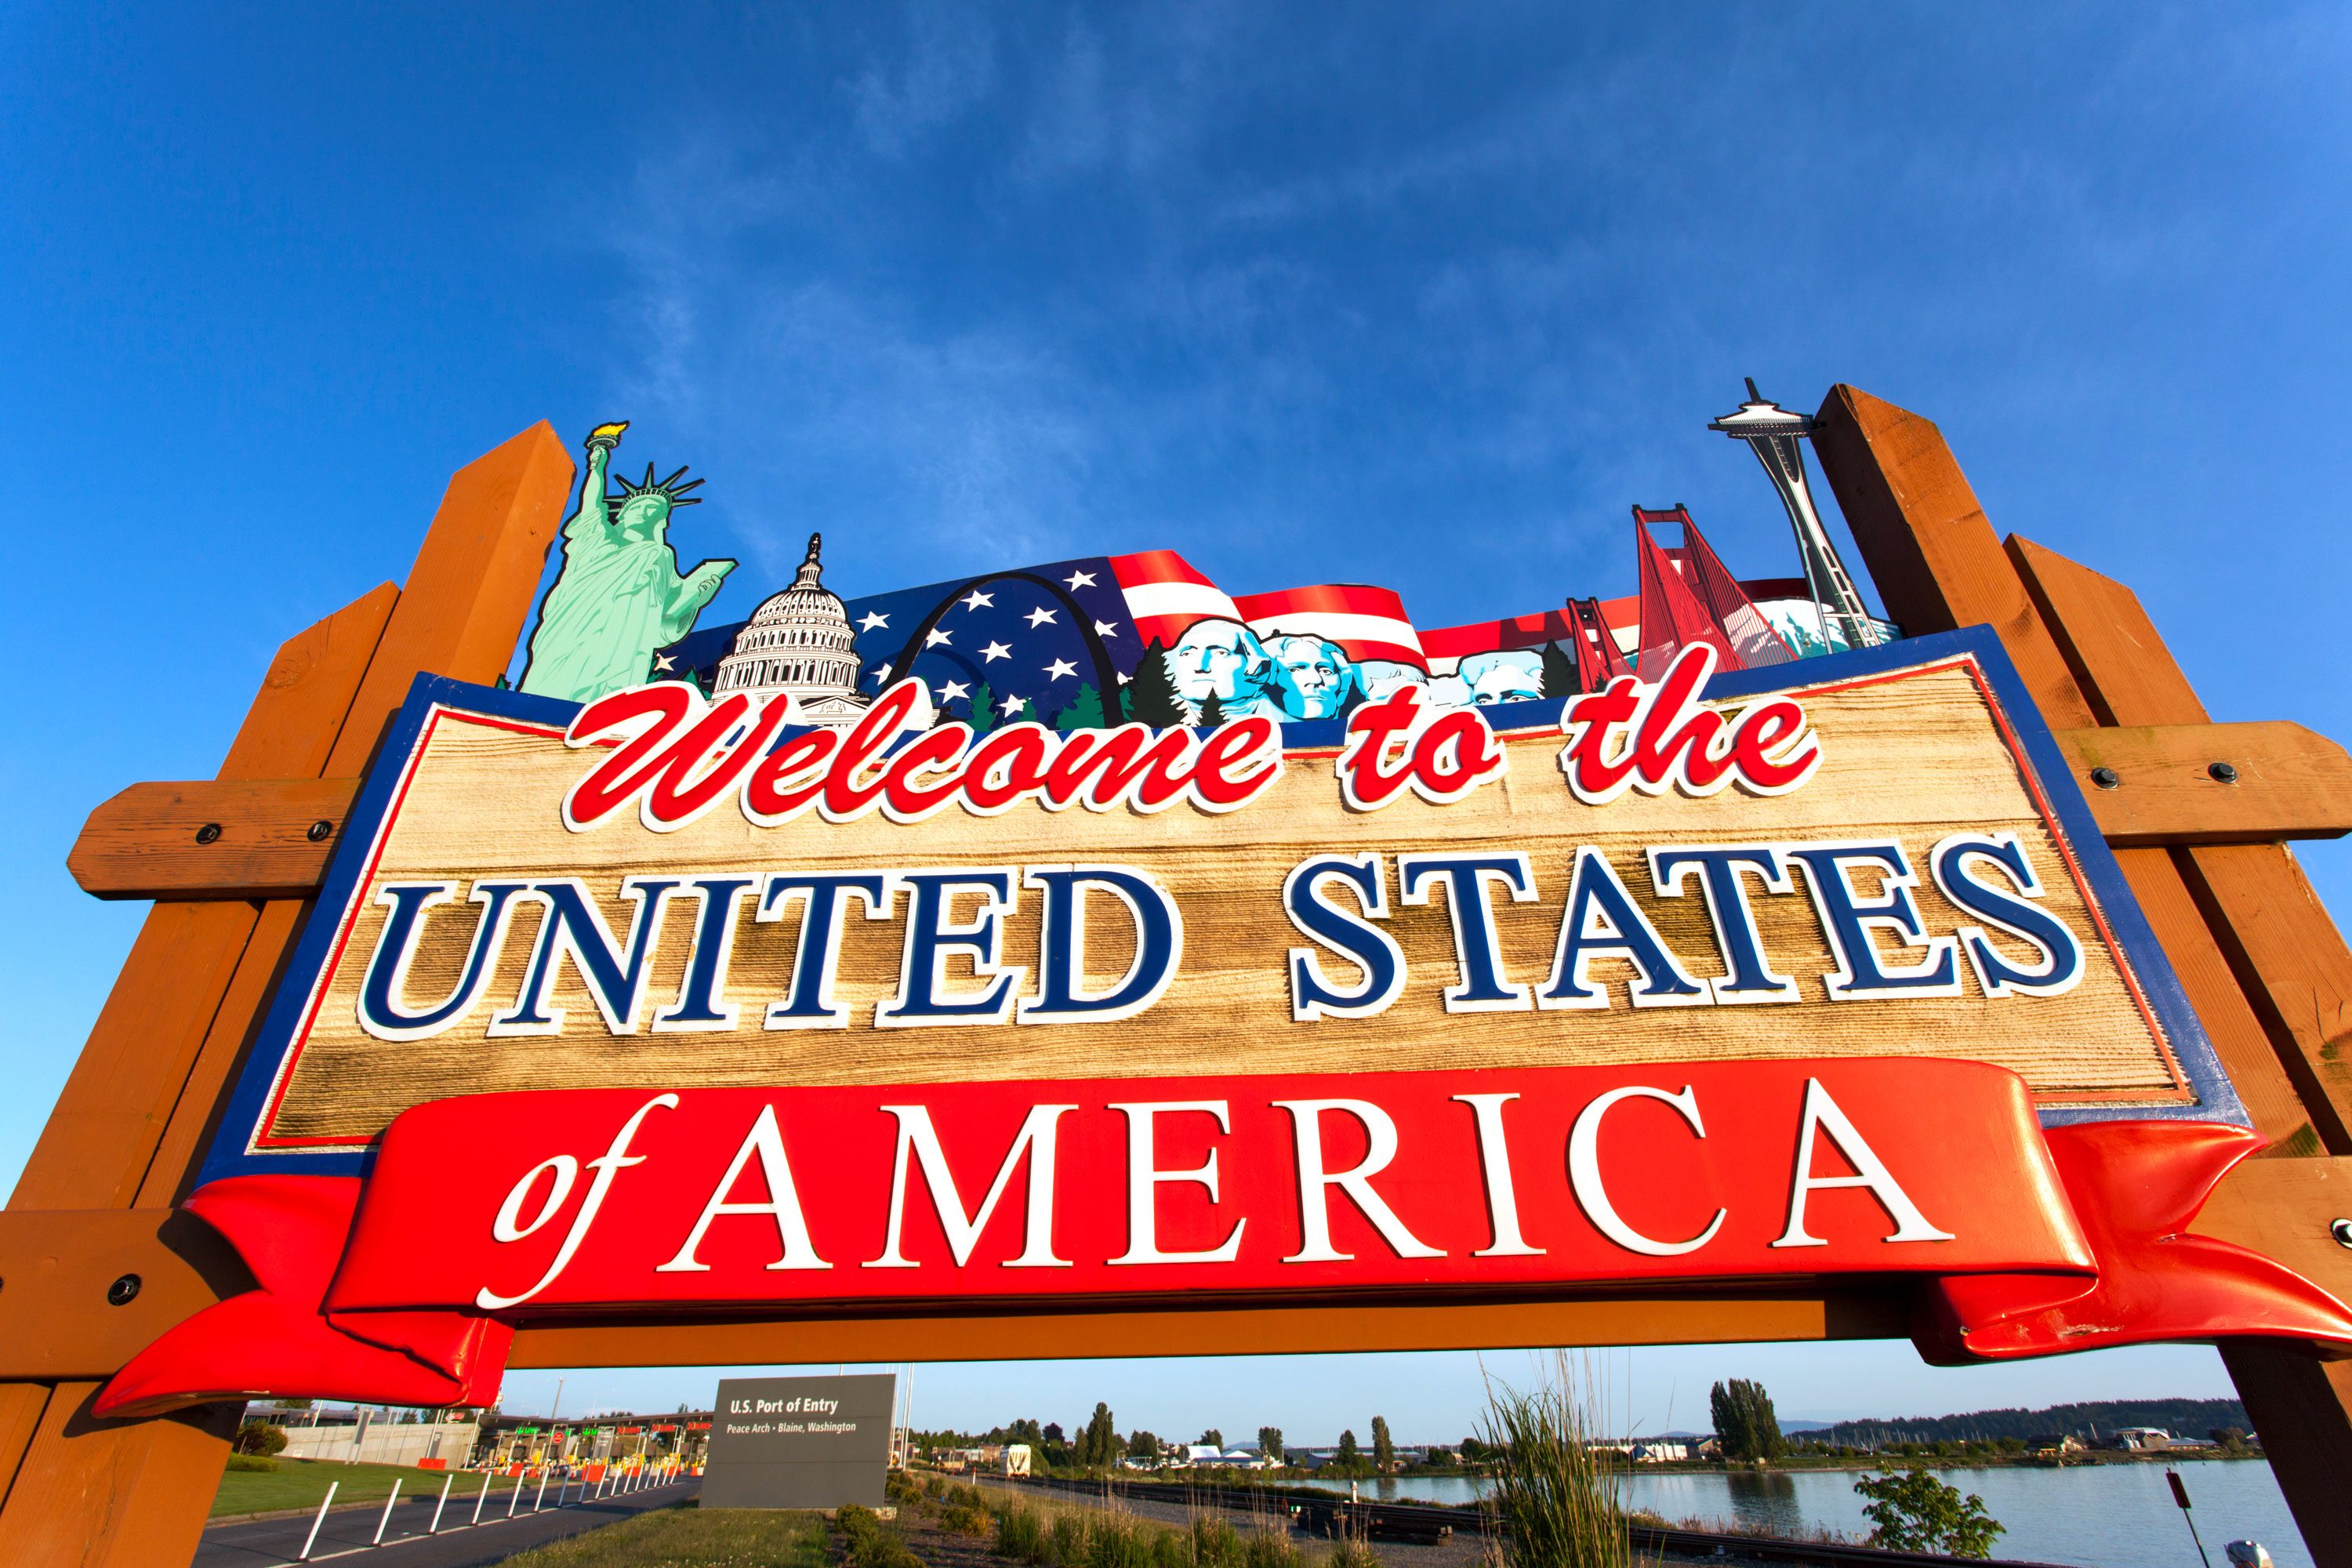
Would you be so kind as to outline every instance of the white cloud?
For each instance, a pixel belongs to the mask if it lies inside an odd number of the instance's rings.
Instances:
[[[918,0],[906,12],[908,43],[903,58],[888,68],[879,63],[867,66],[850,87],[856,124],[867,147],[890,159],[902,155],[912,142],[949,124],[989,97],[997,81],[996,40],[978,13],[928,0]]]

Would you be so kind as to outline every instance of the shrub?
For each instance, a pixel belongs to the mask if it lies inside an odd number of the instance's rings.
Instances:
[[[1194,1519],[1191,1527],[1192,1559],[1199,1568],[1239,1568],[1243,1556],[1243,1542],[1239,1533],[1223,1514],[1205,1514]]]
[[[249,1472],[275,1472],[280,1468],[278,1459],[258,1455],[237,1453],[231,1453],[225,1465],[228,1471]]]
[[[1192,1540],[1189,1531],[1167,1529],[1154,1531],[1150,1541],[1151,1568],[1195,1568]]]
[[[1052,1540],[1037,1513],[1014,1502],[1009,1505],[996,1517],[993,1550],[998,1556],[1040,1568],[1051,1568],[1055,1562]]]
[[[1853,1489],[1870,1500],[1863,1510],[1874,1527],[1868,1544],[1879,1547],[1974,1558],[1989,1558],[1992,1542],[2006,1529],[1985,1512],[1980,1496],[1966,1495],[1923,1469],[1856,1479]]]
[[[1261,1521],[1244,1540],[1240,1561],[1241,1568],[1300,1568],[1301,1555],[1286,1525],[1273,1521]]]
[[[955,1502],[942,1511],[940,1521],[942,1528],[952,1533],[982,1538],[991,1534],[993,1521],[985,1507]]]
[[[242,1425],[233,1443],[235,1451],[241,1454],[268,1457],[282,1451],[288,1445],[288,1436],[280,1426],[257,1419],[247,1419]]]
[[[1097,1513],[1090,1522],[1085,1568],[1153,1568],[1150,1541],[1134,1516],[1106,1511]]]
[[[1087,1562],[1088,1534],[1085,1519],[1076,1511],[1063,1511],[1053,1516],[1050,1531],[1053,1552],[1052,1561],[1069,1568],[1078,1568]]]
[[[920,1561],[895,1531],[888,1529],[875,1512],[859,1505],[848,1505],[837,1510],[836,1521],[848,1544],[848,1559],[859,1568],[922,1568]]]
[[[1323,1568],[1381,1568],[1381,1559],[1370,1544],[1368,1534],[1359,1528],[1342,1527]]]

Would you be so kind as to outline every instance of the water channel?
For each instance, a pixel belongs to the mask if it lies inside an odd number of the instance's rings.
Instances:
[[[2198,1568],[2198,1554],[2157,1463],[2055,1468],[2025,1467],[1940,1470],[1937,1474],[1964,1493],[1975,1493],[2007,1530],[1995,1542],[1993,1556],[2095,1568]],[[1790,1536],[1826,1528],[1862,1538],[1869,1530],[1849,1471],[1798,1470],[1769,1473],[1637,1472],[1625,1479],[1625,1502],[1673,1521],[1725,1521]],[[2242,1460],[2187,1463],[2179,1466],[2208,1552],[2218,1565],[2226,1541],[2252,1538],[2267,1547],[2279,1568],[2313,1568],[2267,1463]],[[1366,1500],[1425,1500],[1457,1503],[1473,1500],[1484,1483],[1463,1478],[1407,1477],[1358,1483]],[[1348,1483],[1317,1483],[1345,1493]]]

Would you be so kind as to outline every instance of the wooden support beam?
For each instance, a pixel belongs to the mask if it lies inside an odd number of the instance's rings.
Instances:
[[[2180,724],[2062,730],[2055,732],[2107,843],[2119,847],[2249,843],[2341,837],[2352,830],[2352,756],[2340,745],[2294,722],[2272,721],[2226,724]]]
[[[1416,1303],[1370,1301],[1344,1306],[1179,1309],[1088,1313],[881,1317],[706,1322],[702,1324],[525,1329],[517,1335],[508,1363],[515,1368],[653,1364],[1061,1359],[1069,1357],[1312,1353],[1341,1343],[1352,1350],[1512,1349],[1530,1346],[1901,1338],[1908,1332],[1909,1294],[1891,1291],[1748,1293],[1649,1298],[1619,1294],[1569,1300]]]
[[[2345,1443],[2332,1437],[2352,1408],[2352,1361],[2324,1361],[2301,1345],[2275,1340],[2235,1340],[2219,1345],[2225,1366],[2262,1440],[2272,1473],[2285,1498],[2314,1562],[2325,1568],[2352,1566],[2352,1489]]]
[[[2219,1185],[2189,1228],[2194,1234],[2235,1243],[2271,1258],[2346,1301],[2352,1302],[2352,1249],[2337,1239],[2332,1228],[2338,1219],[2352,1224],[2352,1157],[2251,1159],[2235,1167]]]
[[[47,1400],[0,1513],[0,1561],[27,1568],[152,1568],[187,1563],[194,1557],[241,1409],[236,1404],[211,1405],[153,1419],[100,1420],[90,1408],[100,1385],[89,1380],[57,1384]]]
[[[0,1210],[0,1382],[55,1382],[107,1378],[164,1331],[225,1297],[253,1289],[253,1281],[231,1247],[205,1224],[178,1210],[141,1208],[106,1211]],[[136,1279],[136,1291],[123,1292],[117,1282]]]
[[[1933,423],[1853,387],[1832,387],[1819,413],[1815,442],[1823,468],[1892,618],[1914,632],[1985,624],[1996,630],[2046,722],[2060,730],[2091,727],[2107,720],[2086,699],[2050,628]],[[2116,851],[2119,864],[2258,1130],[2278,1145],[2294,1146],[2316,1137],[2309,1114],[2168,850],[2126,848]]]
[[[467,466],[452,478],[341,731],[317,772],[323,778],[363,775],[384,730],[420,672],[488,685],[503,676],[520,641],[570,493],[575,465],[551,426],[542,421]]]
[[[2078,689],[2053,637],[2008,560],[1969,484],[1933,422],[1849,386],[1834,385],[1817,415],[1816,452],[1889,616],[1912,635],[1982,624],[1994,628],[2050,726],[2072,729],[2098,721]]]
[[[1892,616],[1912,631],[1987,623],[1998,632],[2048,721],[2057,728],[2198,724],[2209,717],[2134,597],[2109,581],[2020,539],[2001,547],[1934,425],[1852,387],[1837,386],[1822,408],[1816,450]],[[2349,1153],[2338,1030],[2352,1013],[2352,957],[2280,844],[2118,849],[2117,858],[2254,1121],[2284,1153]],[[2315,1560],[2352,1565],[2352,1362],[2329,1364],[2292,1342],[2234,1341],[2221,1350]],[[2308,1209],[2263,1216],[2301,1247],[2331,1215]],[[2329,1201],[2301,1189],[2264,1194],[2268,1205]],[[2315,1186],[2336,1180],[2333,1160],[2325,1177],[2249,1178]]]
[[[2352,1036],[2352,951],[2284,845],[2242,845],[2180,847],[2171,855],[2291,1081],[2313,1112],[2313,1126],[2329,1153],[2352,1153],[2352,1063],[2346,1044]],[[2122,584],[2027,540],[2011,539],[2007,553],[2056,635],[2062,652],[2106,725],[2196,725],[2208,714],[2135,594]]]
[[[84,891],[107,900],[235,899],[301,898],[316,892],[357,792],[358,780],[312,780],[152,782],[131,785],[93,809],[68,858],[68,868]]]
[[[488,683],[502,673],[527,615],[570,488],[572,461],[543,422],[469,465],[453,479],[403,593],[383,587],[285,645],[222,768],[223,779],[351,778],[360,774],[416,674],[428,672]],[[258,907],[247,901],[159,902],[123,970],[11,1201],[18,1208],[101,1209],[178,1202],[299,923],[301,901],[282,898]],[[186,1561],[193,1553],[225,1459],[230,1405],[160,1419],[99,1422],[87,1410],[95,1386],[72,1381],[43,1394],[40,1417],[0,1510],[0,1563],[124,1565]],[[39,1383],[0,1387],[0,1429],[19,1390],[45,1390]]]

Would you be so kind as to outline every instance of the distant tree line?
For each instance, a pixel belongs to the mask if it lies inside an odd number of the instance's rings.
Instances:
[[[2127,1427],[2156,1427],[2179,1436],[2199,1436],[2221,1428],[2252,1426],[2241,1402],[2233,1399],[2160,1399],[2074,1403],[2032,1410],[2004,1408],[1932,1417],[1907,1417],[1843,1422],[1801,1434],[1803,1441],[1868,1448],[1885,1447],[1900,1443],[1990,1442],[2065,1433],[2085,1438]]]

